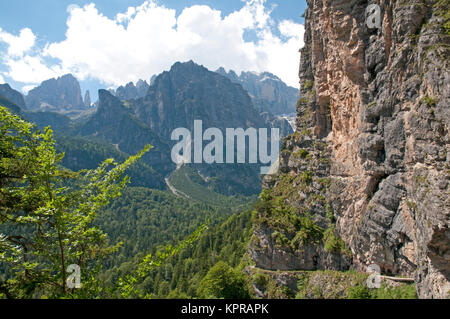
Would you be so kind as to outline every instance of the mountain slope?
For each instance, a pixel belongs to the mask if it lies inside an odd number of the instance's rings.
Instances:
[[[224,68],[219,68],[216,72],[230,79],[232,82],[241,84],[246,91],[250,94],[255,108],[262,112],[269,112],[275,115],[288,115],[296,112],[296,104],[299,97],[299,93],[298,89],[287,86],[283,81],[273,74],[266,72],[259,74],[252,72],[242,72],[239,77],[233,70],[226,72]]]
[[[150,127],[152,131],[161,136],[164,140],[171,141],[171,133],[178,128],[186,128],[192,132],[194,131],[194,120],[202,120],[203,130],[210,128],[218,128],[225,134],[226,128],[270,128],[274,125],[282,128],[282,134],[290,132],[289,124],[283,126],[282,122],[274,122],[266,121],[254,107],[250,97],[240,84],[233,83],[228,79],[191,61],[186,63],[177,63],[173,65],[170,71],[163,73],[156,78],[145,97],[127,102],[137,118]],[[261,192],[260,165],[254,164],[239,165],[217,164],[197,164],[192,166],[204,175],[216,181],[213,187],[214,191],[227,195],[243,194],[247,196]]]
[[[7,99],[18,106],[22,109],[26,109],[25,101],[23,95],[19,92],[11,88],[9,84],[5,83],[6,84],[0,84],[0,95]]]
[[[126,107],[121,101],[106,90],[99,90],[99,105],[96,113],[92,116],[83,124],[75,129],[78,135],[101,140],[106,141],[116,146],[118,150],[130,154],[135,154],[149,144],[153,145],[153,149],[144,156],[144,161],[151,165],[162,177],[175,168],[171,160],[170,155],[170,149],[168,144],[156,134],[144,123],[135,117],[131,109]]]
[[[194,201],[201,202],[216,206],[225,207],[235,210],[239,209],[239,206],[243,205],[250,198],[241,196],[237,197],[224,196],[219,192],[214,192],[218,187],[214,182],[214,178],[205,178],[200,171],[196,171],[194,167],[187,165],[183,165],[181,168],[172,173],[168,179],[168,181],[173,188],[175,192],[180,194],[180,196],[190,199]],[[247,195],[246,192],[240,195]],[[249,196],[254,192],[250,192]]]
[[[245,128],[252,127],[259,128],[268,126],[253,106],[250,98],[245,90],[239,85],[234,83],[222,76],[196,64],[192,62],[174,64],[169,72],[165,72],[158,76],[145,97],[131,104],[138,118],[144,122],[155,132],[166,139],[170,139],[171,134],[174,129],[181,127],[193,130],[194,120],[202,120],[205,128],[213,127],[223,129],[228,127],[235,128],[241,127]]]
[[[56,149],[58,153],[65,153],[61,165],[74,171],[86,169],[95,169],[105,160],[111,158],[118,162],[123,162],[131,155],[120,151],[110,144],[93,141],[86,138],[78,137],[60,136],[56,136]],[[144,187],[156,189],[164,189],[165,187],[161,174],[157,172],[148,164],[143,161],[139,161],[127,170],[126,173],[131,179],[130,186],[135,187]]]
[[[49,111],[66,112],[76,110],[85,109],[86,107],[82,98],[80,86],[76,78],[69,74],[68,74],[56,79],[50,79],[43,82],[37,87],[31,90],[25,98],[27,106],[31,110],[42,110]]]
[[[148,275],[138,289],[156,298],[198,298],[197,289],[201,280],[218,261],[223,261],[234,267],[240,264],[251,234],[251,214],[249,210],[232,216],[225,221],[220,223],[214,222],[204,234],[190,247],[171,257]],[[187,234],[186,229],[180,226],[187,223],[191,232],[196,227],[192,220],[204,221],[208,217],[217,221],[216,213],[206,211],[207,206],[201,207],[197,204],[185,205],[183,199],[173,199],[168,202],[171,197],[153,192],[152,196],[147,195],[142,199],[149,202],[158,196],[164,200],[163,210],[173,206],[178,207],[174,214],[168,215],[161,223],[170,229],[172,234],[179,234],[176,239],[181,239]],[[158,222],[154,228],[152,219],[158,214],[150,209],[146,210],[141,210],[139,214],[140,222],[135,225],[139,228],[137,234],[143,234],[143,238],[150,238],[156,233],[162,232]],[[125,276],[130,269],[134,269],[140,261],[138,256],[134,260],[111,268],[102,275],[107,286],[115,284],[119,278]],[[102,221],[108,227],[107,231],[112,233],[118,224],[110,220],[121,220],[123,216],[131,215],[133,199],[129,194],[124,195],[129,198],[127,207],[121,207],[116,216],[109,212]],[[164,231],[163,235],[154,238],[152,242],[160,242],[161,236],[172,242],[171,233]],[[143,247],[148,248],[150,240],[142,240],[140,236],[135,238]],[[128,242],[128,238],[123,236],[118,238]],[[183,221],[177,223],[171,221],[177,214],[176,221]],[[132,228],[133,241],[135,236],[135,228]],[[131,257],[135,256],[135,250],[132,254],[126,255]],[[139,205],[134,205],[135,209],[139,209]],[[180,206],[186,208],[179,210]],[[112,210],[116,204],[112,204]],[[155,231],[145,231],[146,229]]]
[[[6,107],[8,109],[12,112],[16,114],[18,114],[22,112],[21,108],[11,101],[5,97],[0,94],[0,106]]]
[[[36,124],[38,128],[43,129],[49,125],[53,131],[59,135],[64,134],[72,134],[73,129],[74,125],[73,121],[68,117],[62,114],[55,112],[31,111],[25,111],[24,114],[25,119]]]

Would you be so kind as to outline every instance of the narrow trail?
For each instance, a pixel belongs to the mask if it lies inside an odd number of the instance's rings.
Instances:
[[[271,270],[260,268],[251,265],[250,269],[257,269],[265,273],[269,274],[288,273],[294,274],[308,272],[313,272],[316,270]],[[402,277],[396,277],[380,275],[380,279],[385,280],[398,282],[413,283],[415,282],[414,278]]]
[[[166,185],[167,185],[170,190],[174,195],[178,197],[182,197],[188,199],[192,199],[191,197],[184,193],[178,190],[171,184],[170,183],[169,178],[165,178]]]

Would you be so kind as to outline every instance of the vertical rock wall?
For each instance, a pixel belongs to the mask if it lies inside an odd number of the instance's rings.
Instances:
[[[305,46],[302,50],[300,68],[301,98],[297,106],[297,132],[286,142],[280,158],[281,166],[279,175],[266,178],[266,187],[276,193],[286,181],[286,176],[292,176],[294,191],[283,195],[283,204],[291,205],[299,217],[305,214],[305,201],[321,193],[326,195],[322,205],[316,205],[312,213],[314,221],[324,229],[332,226],[351,252],[353,268],[364,271],[369,264],[379,264],[383,273],[415,277],[419,296],[423,298],[448,298],[450,286],[450,198],[449,193],[450,171],[449,156],[450,88],[449,57],[450,39],[448,25],[449,1],[409,1],[307,0],[308,8],[305,14]],[[259,216],[251,249],[253,260],[270,264],[270,259],[285,260],[298,267],[294,257],[279,256],[268,249],[274,240],[270,234],[279,230],[268,222],[273,214],[273,208],[259,208]],[[381,7],[381,28],[369,29],[366,23],[366,9],[372,3]],[[313,183],[307,192],[295,186],[295,178],[304,172],[304,164],[308,159]],[[319,164],[328,164],[330,184],[325,193],[314,187],[314,183],[321,178]],[[316,143],[326,143],[328,152],[320,158],[297,158],[300,150],[314,153]],[[323,255],[327,237],[322,235],[322,243],[316,243],[317,256]],[[334,226],[319,222],[331,211],[334,216]],[[320,264],[320,257],[316,269],[340,268],[334,263]],[[295,235],[295,233],[285,233],[288,239]],[[284,249],[283,255],[290,253]]]

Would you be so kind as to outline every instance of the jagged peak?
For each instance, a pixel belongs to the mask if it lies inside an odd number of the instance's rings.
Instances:
[[[237,80],[242,81],[249,77],[256,78],[260,79],[261,81],[270,80],[271,80],[284,83],[278,76],[274,74],[267,71],[262,72],[250,71],[242,71],[238,76],[238,73],[231,69],[227,72],[225,68],[223,67],[219,67],[215,72],[222,75],[233,78]]]
[[[79,83],[78,79],[70,73],[57,77],[48,79],[44,81],[39,85],[34,88],[28,92],[28,94],[29,96],[31,92],[35,91],[41,87],[44,86],[48,85],[55,82],[70,82],[78,86],[79,87],[80,86]]]
[[[78,81],[76,77],[72,74],[70,73],[63,75],[57,78],[58,79],[69,79]]]
[[[143,85],[148,85],[148,82],[146,80],[140,79],[136,82],[136,86]]]
[[[104,89],[100,89],[98,90],[99,102],[104,101],[109,99],[113,99],[118,100],[110,91]]]
[[[6,87],[4,88],[8,89],[12,90],[12,87],[7,83],[2,83],[4,84],[0,84],[0,87]]]
[[[190,60],[186,62],[177,62],[173,64],[169,72],[180,70],[185,70],[183,69],[189,70],[196,69],[201,70],[205,70],[210,71],[202,65],[196,63],[192,60]]]

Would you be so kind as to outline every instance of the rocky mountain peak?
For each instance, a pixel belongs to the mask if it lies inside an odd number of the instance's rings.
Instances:
[[[274,74],[267,72],[260,73],[252,72],[243,72],[238,76],[232,69],[228,72],[221,66],[216,72],[230,79],[232,82],[241,84],[245,90],[247,90],[252,98],[253,103],[258,110],[262,112],[269,112],[275,115],[289,115],[295,113],[296,109],[296,104],[299,97],[299,90],[288,86],[279,78]]]
[[[192,128],[195,119],[202,119],[205,126],[221,128],[230,127],[265,127],[266,123],[254,107],[248,94],[240,85],[233,83],[228,79],[193,62],[175,63],[169,71],[165,71],[156,78],[154,84],[150,87],[146,96],[132,104],[139,118],[143,119],[154,130],[168,139],[173,129],[180,127]]]
[[[91,101],[90,92],[88,89],[85,94],[84,103],[84,105],[88,108],[90,108],[92,103]]]
[[[114,112],[122,109],[123,108],[122,103],[119,98],[113,95],[110,91],[102,89],[101,88],[98,92],[99,101],[98,104],[98,113],[106,111],[110,112]]]
[[[139,97],[142,97],[146,95],[148,90],[150,86],[147,82],[147,81],[140,79],[135,85],[139,95]]]
[[[110,91],[117,97],[122,100],[128,100],[137,99],[145,96],[150,86],[147,82],[147,81],[140,79],[136,84],[136,85],[132,82],[130,82],[124,86],[119,87],[115,90],[116,91],[112,90]]]
[[[31,90],[28,94],[25,99],[27,106],[32,110],[68,111],[80,109],[85,109],[85,105],[81,93],[80,85],[77,79],[72,74],[67,74],[61,77],[50,79],[43,82],[37,87]]]
[[[27,108],[26,107],[25,101],[23,95],[19,92],[11,88],[9,84],[5,83],[7,84],[0,84],[0,95],[7,99],[16,105],[23,109]]]

